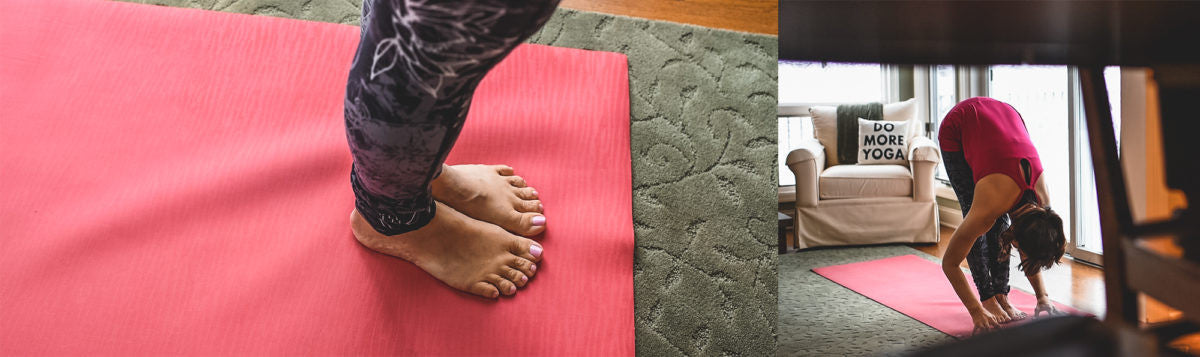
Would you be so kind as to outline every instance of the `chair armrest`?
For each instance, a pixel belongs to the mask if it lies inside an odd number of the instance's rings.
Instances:
[[[913,176],[913,197],[915,201],[922,202],[931,202],[935,200],[934,185],[935,170],[941,159],[940,151],[933,141],[925,137],[917,137],[910,142],[909,157],[910,170]]]
[[[803,141],[800,146],[789,153],[786,158],[786,163],[796,179],[796,206],[801,207],[815,207],[819,199],[818,190],[818,175],[823,171],[825,162],[824,147],[814,138]]]
[[[931,139],[921,136],[920,137],[916,137],[910,141],[909,152],[909,157],[910,161],[924,161],[928,162],[939,163],[941,159],[940,154],[940,150],[936,144]]]

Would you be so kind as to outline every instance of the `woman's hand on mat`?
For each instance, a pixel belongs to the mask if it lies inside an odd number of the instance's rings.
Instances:
[[[982,307],[976,311],[972,311],[971,314],[974,326],[973,334],[977,334],[982,332],[986,332],[1000,327],[1000,323],[996,316],[984,309]]]
[[[1054,304],[1049,301],[1043,301],[1040,298],[1035,310],[1034,317],[1038,317],[1041,313],[1045,312],[1049,316],[1053,316],[1065,314],[1056,308]]]

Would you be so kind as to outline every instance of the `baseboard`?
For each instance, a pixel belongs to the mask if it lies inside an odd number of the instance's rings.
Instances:
[[[940,226],[956,229],[962,222],[962,214],[960,210],[938,205],[939,213]]]
[[[941,226],[955,229],[962,223],[962,214],[960,209],[943,206],[938,204],[939,214],[939,222]],[[934,187],[935,195],[939,199],[944,200],[957,201],[957,196],[951,187],[941,182],[936,182]]]
[[[934,188],[935,196],[940,198],[952,200],[957,200],[957,196],[951,187],[947,185],[940,182],[935,182]]]

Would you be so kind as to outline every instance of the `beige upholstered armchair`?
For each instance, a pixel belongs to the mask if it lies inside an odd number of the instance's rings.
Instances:
[[[914,130],[908,140],[906,165],[826,165],[830,162],[826,146],[837,144],[823,142],[816,138],[809,138],[786,156],[786,163],[796,178],[795,195],[795,232],[799,248],[825,246],[894,243],[935,242],[939,240],[937,203],[934,198],[934,178],[936,166],[940,161],[940,151],[931,139],[924,136],[923,130]],[[819,108],[815,107],[811,110],[815,122],[820,115]],[[885,107],[884,120],[893,120],[887,117],[889,109]],[[829,106],[823,110],[835,110]]]

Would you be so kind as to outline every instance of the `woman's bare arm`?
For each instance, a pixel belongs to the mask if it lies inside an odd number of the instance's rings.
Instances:
[[[969,252],[976,238],[987,232],[995,221],[995,217],[988,219],[981,216],[985,215],[977,210],[972,210],[952,235],[946,251],[942,257],[942,269],[961,301],[971,313],[982,310],[982,306],[976,295],[970,288],[967,278],[959,266]]]
[[[977,182],[973,198],[973,205],[964,220],[951,236],[947,249],[942,258],[943,271],[954,288],[961,301],[972,313],[982,309],[982,305],[972,291],[965,275],[959,266],[969,252],[976,239],[988,231],[999,217],[1007,212],[1007,206],[1011,204],[1011,198],[1018,194],[1019,188],[1007,177],[1000,175],[990,175]]]

